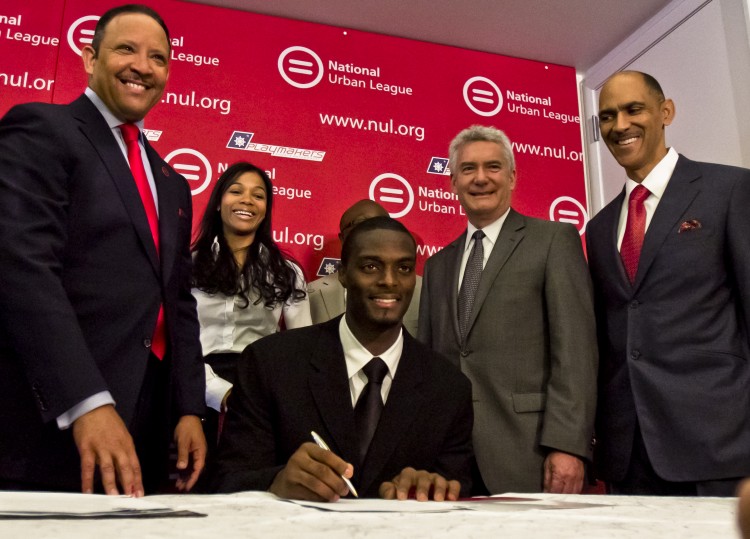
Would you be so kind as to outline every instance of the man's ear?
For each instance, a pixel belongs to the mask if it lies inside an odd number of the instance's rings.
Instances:
[[[95,50],[89,45],[87,45],[82,48],[81,55],[82,59],[86,73],[90,76],[93,74],[94,65],[97,59]]]
[[[666,126],[670,125],[675,117],[676,109],[674,103],[672,99],[665,99],[661,106],[661,111],[662,115],[663,125]]]

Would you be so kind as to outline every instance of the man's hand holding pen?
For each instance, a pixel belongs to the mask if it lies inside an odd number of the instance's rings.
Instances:
[[[354,472],[353,465],[346,462],[332,452],[324,449],[311,442],[306,442],[301,445],[290,458],[285,466],[276,476],[269,491],[280,497],[292,499],[334,502],[349,494],[350,490],[342,477],[351,478]]]

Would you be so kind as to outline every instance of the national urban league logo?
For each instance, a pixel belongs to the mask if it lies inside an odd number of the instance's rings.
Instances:
[[[300,46],[294,46],[286,49],[281,53],[278,59],[278,70],[284,80],[291,85],[300,88],[304,89],[313,87],[320,82],[324,74],[324,68],[323,63],[320,58],[315,52],[308,48]]]
[[[560,222],[573,224],[577,229],[580,235],[584,234],[588,220],[588,215],[586,210],[580,202],[571,197],[565,196],[560,196],[551,203],[549,215],[550,220]]]
[[[180,148],[169,153],[164,160],[172,166],[175,170],[186,178],[191,188],[191,194],[194,196],[203,192],[211,182],[212,176],[211,164],[205,156],[198,151],[188,148]]]
[[[396,219],[404,216],[410,211],[414,203],[414,191],[405,178],[393,173],[385,173],[376,177],[371,183],[369,189],[369,198],[381,204],[388,210],[391,217]]]
[[[478,115],[488,117],[496,115],[502,109],[503,103],[502,93],[497,85],[491,80],[485,77],[475,76],[466,81],[463,88],[463,97],[465,102],[470,109]]]
[[[73,22],[68,31],[67,36],[67,40],[69,45],[74,52],[80,56],[82,52],[83,47],[92,43],[96,24],[100,17],[95,15],[82,17]]]

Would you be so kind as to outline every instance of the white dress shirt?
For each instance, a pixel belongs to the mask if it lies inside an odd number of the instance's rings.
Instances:
[[[501,217],[487,226],[481,229],[485,235],[482,240],[483,244],[483,262],[482,267],[485,267],[494,246],[504,223],[510,211],[510,206]],[[472,237],[477,228],[469,222],[467,225],[466,240],[459,273],[458,286],[459,292],[462,283],[466,265],[472,249],[474,240]]]
[[[644,207],[646,211],[646,231],[647,231],[658,204],[666,189],[679,157],[678,153],[674,148],[670,148],[667,153],[657,165],[652,170],[640,184],[647,188],[651,194],[647,198],[644,202]],[[618,250],[620,249],[624,235],[627,220],[629,199],[630,195],[638,183],[628,178],[625,185],[625,194],[618,224]]]
[[[346,316],[342,316],[339,326],[339,334],[343,349],[346,363],[352,405],[353,409],[367,382],[367,377],[362,369],[374,356],[357,340],[346,323]],[[403,330],[401,329],[396,340],[392,346],[382,354],[378,355],[388,367],[388,373],[382,382],[381,395],[384,403],[386,402],[400,359],[403,349]]]

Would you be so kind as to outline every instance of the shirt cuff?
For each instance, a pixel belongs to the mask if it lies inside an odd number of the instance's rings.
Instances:
[[[109,391],[102,391],[91,396],[85,399],[56,418],[59,430],[66,430],[79,418],[85,414],[99,407],[115,403]]]
[[[221,413],[221,405],[226,395],[234,385],[217,375],[208,364],[205,364],[206,384],[206,390],[205,397],[207,406]]]

